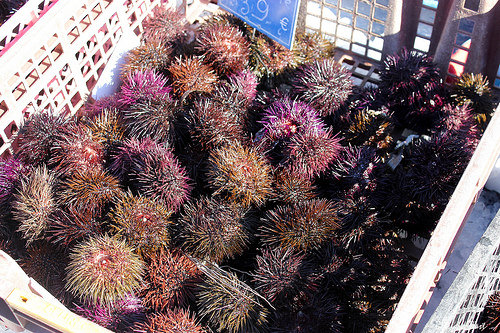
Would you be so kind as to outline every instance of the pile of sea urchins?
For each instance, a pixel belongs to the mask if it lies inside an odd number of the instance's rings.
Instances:
[[[298,35],[294,49],[288,50],[230,15],[216,15],[194,29],[176,12],[160,8],[147,20],[141,46],[130,51],[122,68],[120,91],[109,97],[90,101],[72,118],[44,109],[25,122],[15,139],[16,154],[0,162],[1,248],[17,259],[25,270],[72,310],[112,330],[120,332],[383,332],[412,272],[412,264],[404,250],[402,237],[429,236],[464,170],[493,109],[491,95],[483,76],[466,74],[452,86],[446,86],[429,56],[406,50],[386,58],[380,70],[380,85],[363,88],[353,87],[350,72],[333,60],[333,46],[317,34]]]

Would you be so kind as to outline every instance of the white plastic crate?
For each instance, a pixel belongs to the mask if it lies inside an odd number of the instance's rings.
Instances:
[[[83,105],[86,97],[95,85],[115,47],[125,30],[129,29],[139,36],[143,32],[142,22],[153,9],[164,1],[160,0],[114,0],[54,1],[35,1],[31,0],[3,26],[1,31],[7,34],[5,43],[0,51],[0,127],[0,155],[9,154],[11,150],[16,148],[14,141],[12,148],[8,142],[20,126],[22,121],[34,111],[50,108],[58,112],[73,114]],[[32,20],[27,23],[19,23],[20,20],[29,20],[26,16],[34,8],[44,8],[38,12]],[[10,32],[20,30],[17,35]]]
[[[422,333],[468,333],[479,332],[479,320],[490,295],[500,290],[500,211],[499,211],[477,244],[469,257],[424,328]]]

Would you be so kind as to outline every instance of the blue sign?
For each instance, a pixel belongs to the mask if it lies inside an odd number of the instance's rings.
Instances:
[[[299,7],[300,0],[218,0],[218,5],[222,8],[232,13],[252,26],[286,47],[292,49]]]

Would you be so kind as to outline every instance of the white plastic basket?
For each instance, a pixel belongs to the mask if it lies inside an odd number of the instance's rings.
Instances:
[[[424,328],[422,333],[466,333],[479,332],[479,320],[490,295],[500,290],[500,211],[499,211],[477,244],[469,257]]]

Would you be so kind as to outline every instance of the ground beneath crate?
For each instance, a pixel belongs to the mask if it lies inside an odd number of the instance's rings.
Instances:
[[[474,208],[459,238],[440,279],[427,306],[419,324],[415,332],[420,333],[438,305],[472,251],[474,247],[481,237],[496,214],[500,207],[500,194],[494,191],[484,190]]]

